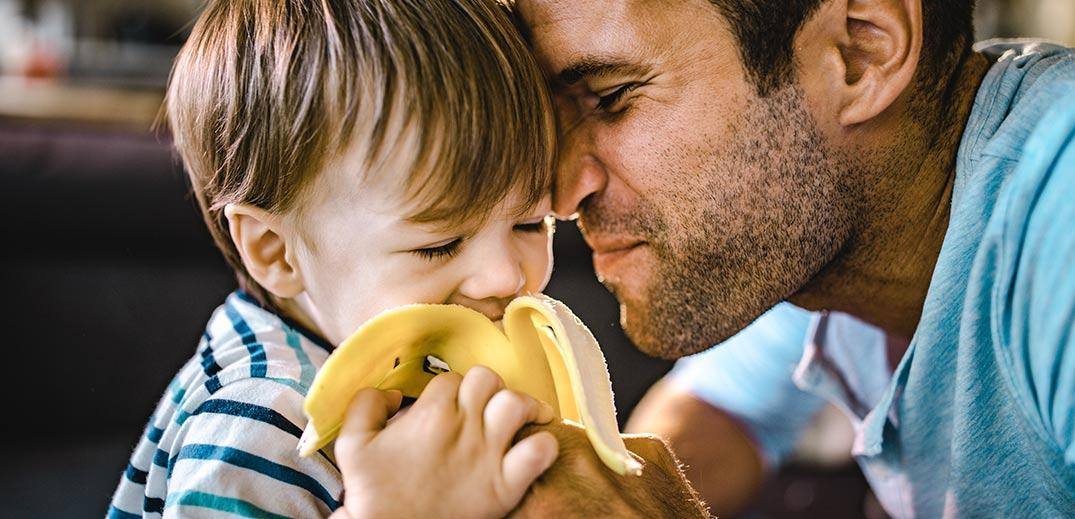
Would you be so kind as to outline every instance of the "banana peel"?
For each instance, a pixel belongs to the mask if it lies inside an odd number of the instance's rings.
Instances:
[[[526,393],[551,405],[559,418],[581,424],[601,461],[619,475],[640,475],[642,466],[628,451],[618,430],[610,380],[604,357],[591,332],[563,303],[543,295],[521,296],[508,304],[502,321],[496,324],[480,313],[459,305],[414,304],[387,310],[366,322],[331,354],[315,378],[303,406],[309,421],[299,443],[300,456],[309,456],[336,439],[348,405],[359,390],[369,387],[400,390],[404,396],[416,398],[435,375],[448,370],[462,374],[475,365],[484,365],[500,375],[507,388]]]

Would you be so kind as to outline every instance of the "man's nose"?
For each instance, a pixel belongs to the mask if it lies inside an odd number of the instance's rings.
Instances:
[[[558,166],[556,179],[554,183],[552,200],[554,213],[560,218],[568,218],[577,213],[582,202],[589,196],[605,189],[608,181],[608,175],[603,164],[591,153],[582,136],[574,136],[574,138],[564,138],[564,146]]]

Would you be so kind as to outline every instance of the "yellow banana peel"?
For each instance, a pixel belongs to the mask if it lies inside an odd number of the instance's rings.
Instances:
[[[399,389],[405,396],[417,397],[436,373],[448,370],[462,374],[475,365],[484,365],[500,375],[507,388],[523,392],[550,404],[561,419],[581,423],[599,458],[618,475],[641,474],[641,464],[629,453],[618,431],[611,385],[604,357],[590,330],[562,303],[543,295],[518,297],[507,306],[502,323],[503,329],[480,313],[459,305],[414,304],[388,310],[367,321],[332,353],[315,378],[303,406],[309,421],[299,443],[300,455],[309,456],[335,439],[351,399],[362,388]]]

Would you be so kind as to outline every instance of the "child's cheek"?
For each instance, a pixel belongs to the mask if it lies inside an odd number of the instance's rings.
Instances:
[[[446,303],[459,286],[466,273],[465,263],[458,258],[448,261],[439,260],[431,261],[410,254],[400,255],[400,261],[392,271],[384,276],[376,292],[378,298],[392,302],[394,306],[418,303],[433,304]]]
[[[535,240],[535,244],[529,245],[526,249],[526,255],[523,260],[526,277],[526,287],[525,292],[539,292],[543,290],[547,284],[551,275],[553,264],[553,260],[551,242],[551,236],[546,240]]]

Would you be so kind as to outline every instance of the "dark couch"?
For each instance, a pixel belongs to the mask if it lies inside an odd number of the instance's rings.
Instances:
[[[0,286],[6,288],[3,316],[7,357],[14,379],[3,393],[9,418],[0,477],[0,513],[14,517],[100,517],[148,417],[171,376],[192,353],[205,320],[235,284],[198,217],[183,174],[166,140],[141,131],[0,120],[0,221],[5,245],[0,267]],[[668,364],[645,357],[632,348],[617,327],[616,301],[595,281],[586,247],[572,224],[562,224],[556,243],[557,268],[548,292],[570,304],[592,328],[608,354],[621,420]]]

